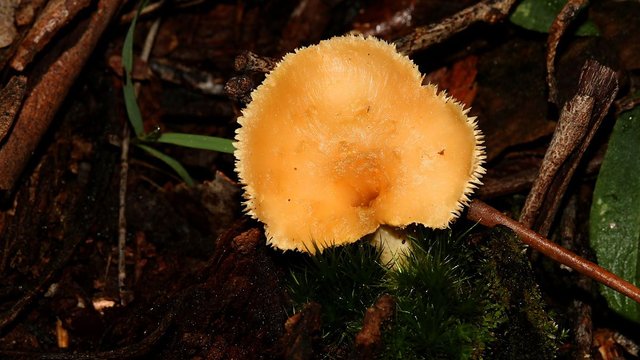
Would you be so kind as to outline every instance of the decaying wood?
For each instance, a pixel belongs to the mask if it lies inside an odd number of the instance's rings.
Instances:
[[[27,78],[23,76],[13,76],[4,88],[0,90],[0,145],[8,133],[15,120],[15,118],[19,110],[26,91]]]
[[[5,0],[0,3],[0,48],[6,47],[12,44],[18,34],[15,25],[14,21],[15,11],[18,1],[16,0]]]
[[[247,104],[252,100],[250,95],[256,85],[251,76],[247,75],[241,75],[239,76],[235,76],[228,80],[225,86],[225,93],[232,99],[241,103]]]
[[[302,310],[288,318],[285,324],[285,334],[281,340],[283,348],[283,357],[288,360],[302,360],[312,358],[314,351],[314,346],[320,338],[322,321],[321,320],[321,313],[322,309],[320,304],[312,302],[305,305]]]
[[[520,222],[525,226],[537,231],[545,237],[548,233],[564,195],[582,157],[600,125],[618,91],[618,82],[616,74],[613,70],[590,59],[583,67],[576,94],[571,100],[566,103],[562,110],[559,121],[535,182],[523,207]]]
[[[468,207],[467,218],[470,220],[491,228],[497,226],[506,226],[515,232],[519,237],[521,241],[553,260],[595,280],[602,284],[611,288],[640,303],[640,289],[623,279],[596,264],[581,257],[549,240],[527,227],[503,214],[494,208],[479,200],[473,200]]]
[[[48,128],[57,110],[62,103],[65,97],[113,16],[120,7],[122,0],[102,0],[97,3],[97,8],[88,21],[83,22],[67,35],[67,41],[79,36],[75,42],[50,64],[41,64],[46,67],[46,71],[30,90],[21,111],[7,140],[0,148],[0,162],[3,166],[3,170],[0,174],[0,192],[10,192],[39,143],[41,138]],[[61,41],[60,45],[64,46],[65,41]]]
[[[274,69],[277,64],[278,60],[269,57],[261,56],[249,51],[244,51],[235,58],[234,65],[234,69],[239,72],[247,72],[251,71],[262,72],[266,73]]]
[[[483,185],[475,193],[477,197],[484,200],[511,195],[518,193],[523,193],[530,190],[538,175],[539,170],[539,166],[526,168],[519,171],[515,171],[502,176],[497,176],[492,174],[491,169],[482,179]],[[599,171],[603,158],[603,153],[596,153],[589,161],[584,168],[584,175],[594,175]]]
[[[26,67],[33,59],[51,40],[64,27],[82,10],[88,6],[91,2],[90,0],[51,0],[47,4],[39,16],[37,21],[31,28],[25,37],[21,42],[13,59],[10,64],[16,71],[23,71]]]
[[[385,326],[392,318],[395,313],[395,300],[391,295],[385,294],[378,298],[373,306],[367,309],[364,319],[362,328],[355,337],[355,344],[356,358],[361,359],[373,359],[379,354],[382,347],[382,334]]]
[[[455,34],[465,29],[475,22],[482,22],[495,23],[505,18],[509,13],[516,0],[486,0],[471,6],[436,24],[417,28],[410,34],[394,41],[398,52],[409,55],[417,51],[422,50],[432,45],[443,41]],[[241,72],[247,72],[254,71],[264,73],[271,71],[277,65],[277,60],[246,51],[235,58],[235,70]],[[226,93],[233,99],[242,102],[247,102],[251,99],[247,96],[255,86],[246,74],[230,79],[225,86]]]
[[[549,101],[556,104],[558,103],[558,95],[557,82],[555,76],[555,62],[557,47],[563,35],[581,10],[589,4],[589,0],[568,0],[555,19],[549,31],[549,35],[547,41],[547,53],[546,57],[547,73],[547,81],[549,88]]]
[[[46,5],[47,0],[22,0],[16,10],[15,17],[15,21],[16,25],[20,26],[24,26],[32,23],[38,14],[40,9]]]
[[[416,28],[412,33],[399,39],[394,42],[399,52],[408,55],[420,50],[422,50],[434,44],[442,42],[453,35],[458,33],[476,22],[496,23],[504,19],[509,13],[516,0],[484,0],[459,12],[448,18],[436,24]]]

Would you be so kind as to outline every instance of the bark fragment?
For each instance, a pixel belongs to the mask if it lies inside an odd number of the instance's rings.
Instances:
[[[79,36],[72,46],[63,51],[61,55],[50,64],[42,63],[46,71],[35,85],[30,89],[20,114],[9,137],[0,149],[0,163],[4,164],[3,170],[0,174],[0,192],[10,192],[49,126],[56,112],[86,61],[92,52],[102,34],[120,6],[123,0],[101,0],[98,4],[96,10],[88,21],[82,23],[66,36],[67,41]],[[66,41],[60,41],[63,47]]]
[[[563,107],[557,127],[542,164],[537,178],[533,185],[522,211],[520,222],[525,226],[535,230],[542,235],[547,236],[561,201],[572,177],[582,157],[600,125],[618,91],[618,82],[616,74],[613,70],[590,59],[583,67],[576,95]]]
[[[363,327],[356,336],[355,341],[356,357],[359,359],[372,359],[379,353],[382,347],[382,334],[384,327],[391,319],[395,312],[395,300],[391,295],[385,294],[378,298],[373,306],[367,309],[364,319]]]
[[[25,94],[27,79],[23,76],[13,76],[4,88],[0,90],[0,144],[2,142],[9,132],[22,103],[22,100]]]

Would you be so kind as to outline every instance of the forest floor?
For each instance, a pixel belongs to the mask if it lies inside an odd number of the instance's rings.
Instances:
[[[405,279],[375,265],[376,254],[361,244],[317,256],[281,251],[266,245],[262,224],[245,215],[233,154],[154,143],[152,137],[161,133],[177,132],[233,139],[241,112],[273,63],[295,49],[353,31],[393,42],[418,65],[426,80],[470,108],[485,138],[487,172],[474,196],[516,220],[533,201],[538,209],[523,224],[590,261],[599,261],[589,241],[589,218],[594,189],[616,118],[635,107],[640,86],[640,5],[638,1],[570,1],[547,31],[530,30],[546,20],[544,12],[531,14],[514,1],[371,0],[367,1],[333,0],[160,1],[149,4],[137,20],[133,42],[133,79],[147,140],[136,138],[125,102],[122,48],[139,3],[122,0],[12,0],[0,5],[0,322],[0,358],[85,359],[146,358],[174,359],[335,358],[579,358],[616,359],[639,358],[640,325],[609,302],[597,282],[522,246],[510,232],[485,228],[464,216],[445,234],[412,229],[425,250]],[[548,170],[550,144],[563,110],[587,86],[595,104],[581,133],[550,148],[567,154],[556,169]],[[589,59],[610,74],[610,82],[592,84],[583,68]],[[162,158],[164,153],[182,165],[194,182],[190,187]],[[344,294],[331,295],[332,288],[347,291],[359,301],[339,307]],[[441,280],[412,287],[422,270]],[[575,30],[585,23],[598,31],[583,35]],[[428,313],[430,318],[414,325],[405,322]],[[247,51],[262,62],[246,65]],[[161,153],[155,157],[139,145],[146,144]],[[411,326],[432,328],[418,336]],[[411,301],[424,301],[422,306],[406,305]],[[421,299],[418,288],[431,295]]]

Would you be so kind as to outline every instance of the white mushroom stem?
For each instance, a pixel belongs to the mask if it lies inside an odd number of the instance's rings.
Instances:
[[[402,229],[382,225],[371,236],[371,244],[381,251],[380,259],[381,263],[389,268],[398,268],[406,258],[413,251],[410,240],[408,239],[406,231]]]

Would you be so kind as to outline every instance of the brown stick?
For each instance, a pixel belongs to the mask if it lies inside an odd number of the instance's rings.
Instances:
[[[53,0],[48,2],[42,12],[39,16],[37,21],[32,27],[20,44],[12,61],[11,66],[18,71],[23,71],[25,68],[42,49],[49,44],[56,34],[70,22],[74,19],[76,15],[90,4],[91,0]]]
[[[549,31],[549,36],[547,42],[547,53],[546,57],[547,73],[547,81],[549,88],[549,101],[555,104],[558,104],[558,93],[557,84],[555,76],[555,61],[557,49],[562,36],[581,10],[589,4],[589,0],[569,0],[564,6],[561,11],[555,19]]]
[[[412,33],[399,39],[394,42],[399,52],[405,54],[410,54],[419,50],[425,49],[431,45],[441,42],[455,34],[465,29],[474,23],[482,21],[489,23],[495,23],[506,17],[516,0],[485,0],[467,8],[440,22],[439,23],[416,28]]]
[[[120,6],[123,0],[100,0],[95,11],[87,23],[79,25],[69,36],[74,37],[79,36],[76,42],[56,59],[42,76],[39,82],[31,89],[13,129],[10,133],[5,144],[0,149],[0,163],[3,167],[0,177],[0,191],[11,191],[44,134],[50,125],[55,114],[108,24]]]
[[[467,214],[468,219],[488,227],[494,227],[498,225],[502,225],[507,227],[514,231],[520,238],[522,242],[526,244],[559,263],[569,267],[582,274],[621,293],[639,303],[640,303],[640,289],[623,279],[594,263],[587,260],[564,248],[552,242],[514,220],[503,214],[494,208],[479,200],[473,200],[469,206]]]

